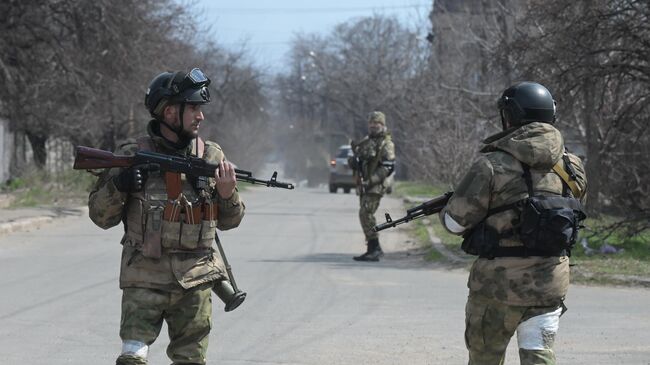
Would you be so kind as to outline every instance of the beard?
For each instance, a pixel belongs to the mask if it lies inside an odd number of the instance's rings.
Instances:
[[[369,129],[369,136],[374,137],[379,136],[383,134],[385,130],[385,128],[380,128],[376,129]]]
[[[190,130],[183,129],[180,134],[179,137],[179,138],[184,139],[193,139],[197,137],[198,135],[198,131]]]
[[[194,139],[198,137],[198,131],[183,129],[178,135],[179,141],[179,145],[187,146]]]

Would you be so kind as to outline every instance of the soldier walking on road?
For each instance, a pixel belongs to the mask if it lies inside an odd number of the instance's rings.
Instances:
[[[133,155],[138,149],[185,157],[193,155],[220,166],[212,179],[161,171],[154,166],[138,165],[127,168],[106,170],[99,178],[89,198],[89,216],[99,227],[107,229],[123,222],[125,231],[121,243],[123,247],[119,287],[123,290],[120,335],[123,346],[116,364],[146,364],[149,347],[158,337],[163,321],[167,323],[170,340],[166,353],[175,364],[205,364],[212,310],[211,293],[213,287],[220,287],[227,279],[224,264],[211,245],[215,240],[215,229],[226,230],[239,226],[244,214],[244,206],[236,189],[236,176],[233,165],[226,161],[224,153],[217,143],[202,140],[198,136],[199,127],[204,118],[201,105],[210,102],[208,87],[210,81],[198,68],[188,72],[164,72],[153,79],[145,97],[145,104],[153,118],[148,125],[148,135],[121,145],[118,150],[121,155]]]
[[[359,218],[367,243],[367,251],[363,254],[353,258],[357,261],[378,261],[383,254],[379,241],[377,232],[372,230],[376,224],[375,213],[379,206],[382,197],[389,188],[387,178],[394,172],[395,150],[390,134],[386,129],[385,115],[381,112],[375,111],[369,114],[368,125],[368,135],[357,143],[351,144],[354,155],[349,158],[349,166],[354,169],[357,180],[357,190],[360,200]]]
[[[469,354],[469,365],[503,365],[507,345],[516,331],[521,364],[555,364],[554,340],[559,327],[559,319],[565,308],[563,302],[569,286],[569,252],[575,243],[579,222],[585,218],[581,203],[585,200],[586,180],[583,164],[578,157],[566,152],[562,135],[553,125],[555,118],[555,103],[549,91],[542,85],[532,82],[521,82],[505,90],[498,102],[503,127],[503,131],[486,139],[477,159],[461,181],[445,208],[440,213],[442,223],[450,232],[464,236],[463,250],[479,257],[472,266],[468,282],[469,295],[466,307],[465,339]]]

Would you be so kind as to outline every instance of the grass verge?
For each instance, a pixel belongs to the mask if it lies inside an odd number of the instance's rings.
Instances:
[[[42,171],[31,170],[24,173],[22,177],[15,178],[0,186],[0,192],[12,195],[14,199],[10,207],[29,207],[49,205],[85,204],[89,192],[95,180],[94,176],[84,171],[70,170],[56,174],[42,172]]]
[[[425,256],[429,261],[437,261],[444,260],[444,256],[432,247],[425,223],[430,225],[433,221],[432,227],[437,237],[439,237],[444,245],[455,253],[461,255],[465,255],[460,249],[461,238],[447,232],[438,221],[437,216],[433,216],[426,220],[416,220],[409,223],[407,230],[412,237],[416,240],[421,247],[427,247],[429,251]],[[401,181],[395,183],[394,190],[395,195],[404,198],[414,199],[416,201],[428,199],[444,194],[447,190],[442,187],[416,182]],[[420,203],[410,203],[408,208],[415,206]]]

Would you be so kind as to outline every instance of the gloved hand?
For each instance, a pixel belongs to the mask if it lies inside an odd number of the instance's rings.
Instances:
[[[159,169],[159,165],[153,164],[142,164],[140,165],[135,165],[129,168],[123,169],[118,175],[113,177],[113,182],[118,191],[128,193],[138,192],[142,190],[147,179],[149,171],[154,171]]]
[[[371,186],[369,182],[367,180],[363,180],[361,183],[361,187],[364,192],[368,190]]]
[[[357,168],[357,159],[353,156],[349,156],[347,162],[348,162],[348,166],[353,170],[356,170]]]

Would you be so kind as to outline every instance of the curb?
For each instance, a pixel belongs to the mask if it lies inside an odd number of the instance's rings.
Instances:
[[[431,225],[431,223],[428,219],[425,223],[426,228],[428,235],[430,243],[431,241],[432,248],[436,250],[446,258],[450,262],[454,264],[463,264],[471,262],[473,259],[464,258],[457,255],[442,244],[442,242],[435,234]]]
[[[12,233],[19,231],[23,231],[27,230],[31,228],[37,228],[45,224],[50,223],[55,219],[49,216],[41,216],[39,217],[22,218],[12,221],[8,222],[0,223],[0,235]]]
[[[433,198],[431,197],[415,196],[411,196],[407,195],[402,198],[403,202],[408,203],[421,204]]]
[[[424,222],[428,237],[433,249],[434,249],[444,256],[446,260],[454,264],[463,264],[471,262],[473,259],[464,258],[457,255],[442,244],[442,241],[435,234],[431,225],[432,224],[429,218],[424,218],[423,221]],[[430,197],[414,196],[404,196],[402,200],[406,203],[416,204],[420,204],[425,202],[431,199]]]
[[[16,218],[5,222],[0,222],[0,236],[22,231],[27,231],[31,229],[38,228],[46,224],[52,223],[55,220],[73,216],[82,216],[88,214],[88,206],[80,206],[78,207],[62,207],[52,208],[51,215],[40,215],[29,217]]]

